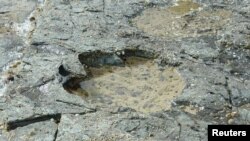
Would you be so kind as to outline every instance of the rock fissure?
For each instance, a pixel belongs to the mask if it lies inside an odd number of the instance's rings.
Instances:
[[[88,109],[92,111],[87,111],[90,112],[96,112],[97,110],[96,109],[87,107],[87,106],[74,103],[60,100],[56,100],[56,102],[64,103],[70,105],[76,106],[79,107],[83,107]],[[77,114],[77,113],[76,112],[76,114]]]
[[[229,97],[229,101],[228,101],[230,105],[231,106],[235,106],[233,105],[232,96],[232,92],[228,85],[228,79],[230,78],[226,77],[225,76],[226,84],[225,82],[225,87],[227,91]]]
[[[6,126],[6,129],[9,131],[14,130],[19,127],[23,127],[37,122],[40,122],[53,119],[57,122],[58,121],[60,121],[61,115],[62,114],[55,114],[53,115],[44,115],[36,117],[34,117],[26,119],[13,121],[9,121]]]
[[[59,126],[61,118],[60,116],[60,120],[59,118],[57,122],[56,121],[57,126],[56,130],[54,134],[54,138],[53,141],[56,141],[57,139],[58,134],[59,130]]]

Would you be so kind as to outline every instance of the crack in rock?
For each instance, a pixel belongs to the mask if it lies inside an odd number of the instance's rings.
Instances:
[[[28,125],[31,124],[38,122],[40,122],[53,119],[56,121],[60,121],[61,115],[62,114],[55,114],[51,115],[44,115],[36,117],[33,117],[21,120],[11,121],[10,121],[6,123],[6,127],[7,131],[14,130],[19,127],[23,127]]]
[[[226,77],[225,76],[226,84],[225,82],[225,87],[227,91],[229,98],[229,102],[232,107],[233,105],[232,96],[232,92],[230,88],[229,89],[228,80],[230,78]]]
[[[53,141],[56,141],[58,134],[59,126],[61,119],[61,115],[60,117],[56,123],[57,123],[57,127],[55,132]]]

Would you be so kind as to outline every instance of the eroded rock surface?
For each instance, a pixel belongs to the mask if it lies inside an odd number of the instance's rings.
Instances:
[[[246,0],[221,0],[214,2],[203,0],[126,0],[89,0],[85,1],[67,0],[22,0],[16,1],[0,0],[0,134],[0,140],[46,140],[50,141],[83,140],[181,140],[207,140],[207,124],[249,124],[250,85],[250,51],[249,47],[250,35],[250,19],[249,12],[250,2]]]

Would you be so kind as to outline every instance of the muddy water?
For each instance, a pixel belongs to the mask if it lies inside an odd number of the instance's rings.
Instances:
[[[188,37],[195,37],[208,34],[216,34],[218,30],[222,29],[227,23],[229,23],[232,15],[231,11],[220,9],[202,9],[202,5],[200,5],[189,0],[190,1],[179,1],[174,5],[170,7],[161,8],[159,7],[146,9],[142,14],[142,15],[135,18],[133,20],[134,25],[150,35],[161,37],[169,39]],[[191,16],[190,13],[194,13]]]
[[[146,113],[151,112],[155,112],[169,109],[171,105],[171,101],[177,96],[181,93],[185,85],[183,80],[177,71],[173,68],[169,68],[162,70],[151,60],[147,60],[142,58],[134,57],[127,58],[125,67],[115,67],[91,68],[92,76],[93,78],[89,80],[81,82],[80,85],[82,89],[78,89],[79,92],[83,91],[82,95],[87,101],[98,106],[120,106],[129,107],[142,112]]]
[[[176,5],[169,8],[170,11],[175,13],[178,14],[182,15],[192,11],[197,10],[200,6],[199,4],[195,3],[190,0],[185,0],[187,1],[178,1]]]

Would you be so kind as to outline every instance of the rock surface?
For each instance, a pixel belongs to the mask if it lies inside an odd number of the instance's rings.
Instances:
[[[68,0],[22,0],[16,1],[0,0],[0,124],[0,140],[7,140],[16,141],[23,140],[35,141],[44,140],[49,141],[84,140],[132,140],[207,140],[207,124],[250,124],[250,119],[250,68],[250,0],[219,0],[215,2],[204,0],[129,0],[125,1],[113,0],[88,0],[84,1]],[[134,60],[128,61],[133,57],[142,59],[149,63]]]

